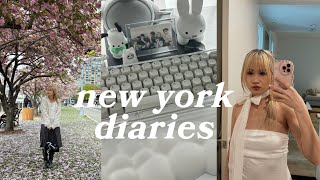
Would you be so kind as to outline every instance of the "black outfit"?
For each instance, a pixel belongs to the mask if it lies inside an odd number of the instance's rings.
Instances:
[[[53,118],[55,119],[54,121],[50,120],[48,116],[49,114],[49,107],[55,104],[50,104],[48,98],[44,98],[41,103],[40,110],[41,108],[42,122],[40,132],[40,145],[43,149],[42,150],[44,163],[43,168],[47,168],[52,166],[53,157],[55,152],[59,152],[59,148],[63,146],[62,145],[59,121],[61,109],[60,108],[60,103],[57,102],[57,108]]]
[[[27,108],[29,103],[31,104],[31,102],[26,96],[24,99],[24,108]]]
[[[59,148],[62,147],[61,135],[60,131],[60,127],[56,127],[54,130],[50,129],[48,129],[45,125],[41,124],[40,137],[40,147],[42,147],[43,158],[45,165],[44,163],[44,168],[51,167],[52,165],[54,154],[55,152],[59,152]]]

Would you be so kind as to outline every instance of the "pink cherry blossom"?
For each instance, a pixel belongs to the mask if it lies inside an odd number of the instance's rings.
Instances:
[[[13,3],[10,1],[3,1],[0,5],[1,10],[0,13],[0,64],[0,99],[2,103],[4,111],[8,114],[12,113],[15,106],[15,102],[18,95],[21,90],[25,85],[38,79],[53,77],[58,78],[69,77],[77,77],[82,59],[85,55],[84,53],[89,49],[98,49],[100,46],[99,28],[100,22],[100,16],[97,4],[99,0],[79,0],[75,3],[69,0],[50,1],[34,0],[20,0]],[[7,130],[12,130],[12,116],[8,116]],[[49,82],[46,79],[45,83]]]

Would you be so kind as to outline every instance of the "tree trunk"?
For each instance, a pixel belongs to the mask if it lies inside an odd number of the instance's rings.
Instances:
[[[13,131],[15,115],[16,108],[16,104],[15,103],[11,105],[13,106],[9,106],[7,111],[5,111],[6,115],[7,115],[6,120],[6,126],[5,130],[8,131]]]
[[[35,102],[34,107],[33,105],[35,115],[38,116],[39,114],[38,110],[38,106]]]

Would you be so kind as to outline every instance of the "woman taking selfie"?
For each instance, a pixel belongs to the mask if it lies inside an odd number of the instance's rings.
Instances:
[[[255,49],[249,52],[246,56],[243,65],[241,75],[241,82],[243,89],[248,95],[247,97],[242,99],[233,107],[232,120],[232,134],[225,176],[224,180],[290,180],[291,176],[287,164],[288,142],[288,135],[289,131],[292,133],[303,155],[311,162],[316,165],[320,164],[319,146],[314,146],[314,142],[319,142],[319,138],[314,128],[308,112],[303,100],[297,92],[292,86],[291,82],[287,82],[283,77],[274,75],[275,61],[271,53],[267,51]],[[288,61],[281,61],[286,64],[285,71],[293,76],[293,64]],[[273,82],[276,82],[273,86]]]

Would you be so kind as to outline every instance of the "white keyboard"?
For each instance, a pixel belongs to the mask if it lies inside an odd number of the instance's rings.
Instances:
[[[125,65],[109,67],[106,67],[105,63],[102,63],[101,73],[102,85],[102,91],[107,90],[112,90],[117,94],[116,103],[112,108],[102,108],[102,119],[104,119],[115,113],[122,114],[153,108],[159,106],[159,98],[157,92],[158,90],[167,91],[171,91],[190,90],[196,99],[197,93],[203,90],[212,90],[214,95],[216,91],[217,75],[217,60],[216,62],[217,55],[215,50],[210,50],[187,54],[156,59],[141,62],[129,65]],[[137,107],[132,107],[128,106],[124,108],[122,106],[119,91],[131,91],[129,90],[147,91],[142,100]],[[169,101],[169,103],[174,103],[174,96]],[[110,104],[114,101],[110,102],[106,102],[106,104]]]

